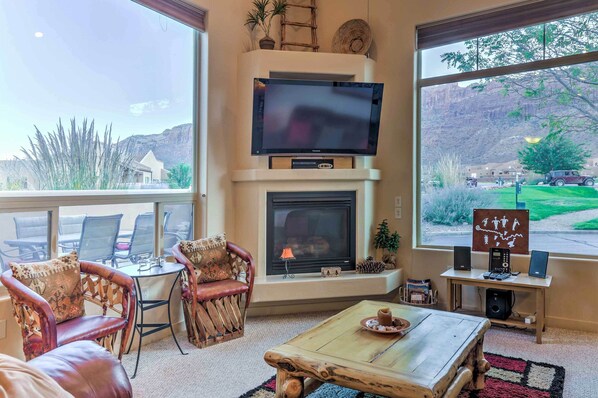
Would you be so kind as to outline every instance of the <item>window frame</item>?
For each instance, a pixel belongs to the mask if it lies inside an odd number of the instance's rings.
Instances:
[[[413,240],[415,249],[440,249],[445,250],[451,246],[444,245],[428,245],[422,244],[422,236],[421,181],[422,176],[421,163],[421,90],[425,87],[485,78],[490,78],[519,73],[530,72],[564,66],[569,66],[583,63],[598,62],[598,51],[540,60],[524,63],[445,75],[426,78],[422,78],[422,52],[430,47],[415,49],[415,76],[414,99],[415,118],[414,123],[414,184],[413,188],[415,205],[415,215],[416,219]],[[593,259],[598,259],[597,255],[556,252],[550,256],[560,258]],[[455,38],[455,42],[461,41]],[[545,23],[554,21],[550,20]]]
[[[191,204],[193,213],[192,225],[195,236],[203,231],[204,218],[197,216],[203,214],[200,208],[201,199],[206,197],[205,190],[199,187],[205,187],[205,160],[200,161],[200,157],[205,151],[204,147],[206,142],[204,121],[205,117],[205,89],[204,84],[206,76],[203,59],[206,54],[205,46],[207,44],[204,31],[197,27],[191,26],[194,30],[193,58],[194,62],[193,87],[192,136],[193,153],[192,166],[193,174],[191,187],[187,189],[149,190],[81,190],[55,191],[49,190],[27,191],[0,191],[0,213],[6,213],[36,211],[51,211],[50,238],[49,253],[51,258],[56,258],[58,251],[58,222],[60,215],[60,207],[69,206],[134,204],[139,203],[154,203],[154,214],[162,214],[165,205],[172,204]],[[160,255],[164,254],[163,239],[163,217],[155,217],[155,231],[161,231],[155,236],[154,255]],[[157,12],[161,12],[167,16],[180,22],[185,23],[180,17],[148,7]],[[173,0],[158,0],[153,3],[169,3]],[[143,1],[136,1],[141,4],[147,6]],[[196,7],[191,7],[201,11],[206,12]]]

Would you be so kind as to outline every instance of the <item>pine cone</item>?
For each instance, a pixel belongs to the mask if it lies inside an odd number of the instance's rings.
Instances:
[[[356,272],[363,274],[379,273],[385,270],[385,264],[382,262],[374,260],[372,257],[369,257],[364,260],[356,265]]]

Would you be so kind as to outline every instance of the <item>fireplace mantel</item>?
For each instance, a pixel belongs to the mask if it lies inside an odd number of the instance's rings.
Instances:
[[[232,174],[232,182],[285,181],[312,181],[316,180],[331,181],[377,181],[381,179],[380,169],[333,169],[329,170],[315,169],[278,169],[274,170],[270,169],[246,169],[244,170],[235,170]]]

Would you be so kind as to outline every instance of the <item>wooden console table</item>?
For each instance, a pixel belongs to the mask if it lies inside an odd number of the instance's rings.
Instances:
[[[527,273],[522,273],[517,276],[513,276],[503,281],[484,279],[482,274],[487,271],[480,269],[473,269],[469,271],[459,271],[451,268],[440,275],[447,279],[447,290],[448,298],[447,303],[448,311],[454,311],[459,308],[462,308],[462,285],[528,292],[535,294],[536,300],[536,324],[527,324],[522,321],[511,319],[504,320],[490,319],[491,323],[527,328],[536,330],[536,343],[542,344],[542,334],[545,329],[545,302],[546,290],[551,286],[552,276],[547,276],[545,279],[541,278],[530,277]]]

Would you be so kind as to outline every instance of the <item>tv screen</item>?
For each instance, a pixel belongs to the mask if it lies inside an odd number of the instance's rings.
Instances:
[[[255,78],[254,83],[254,92],[252,138],[252,155],[309,153],[314,154],[345,154],[376,155],[383,88],[382,83],[368,83],[292,80]]]

